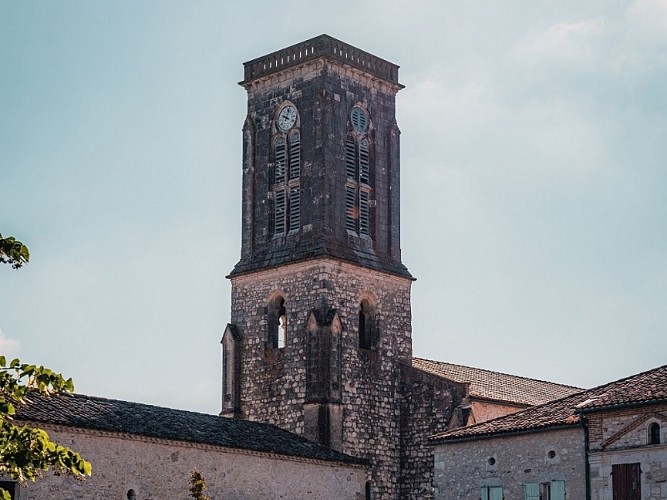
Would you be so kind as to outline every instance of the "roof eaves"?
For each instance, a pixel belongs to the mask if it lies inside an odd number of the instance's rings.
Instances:
[[[576,413],[583,414],[629,408],[635,408],[653,405],[656,404],[663,404],[667,403],[667,398],[659,398],[659,399],[625,402],[621,403],[577,408]]]
[[[463,442],[491,439],[495,438],[546,432],[565,429],[570,429],[581,424],[577,421],[572,423],[567,423],[549,424],[545,425],[519,429],[509,430],[490,431],[485,433],[455,437],[440,436],[436,435],[428,438],[429,441],[435,444],[443,444]]]

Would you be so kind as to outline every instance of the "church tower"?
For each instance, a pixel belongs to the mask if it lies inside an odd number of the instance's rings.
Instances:
[[[397,66],[326,35],[320,36],[245,63],[242,85],[248,92],[248,108],[243,130],[242,239],[241,258],[229,276],[232,283],[231,321],[223,334],[223,378],[222,415],[274,424],[346,453],[369,460],[373,469],[367,487],[375,498],[398,498],[401,456],[401,366],[410,365],[412,356],[410,288],[413,278],[400,260],[400,188],[399,133],[395,116],[395,95],[401,88]]]

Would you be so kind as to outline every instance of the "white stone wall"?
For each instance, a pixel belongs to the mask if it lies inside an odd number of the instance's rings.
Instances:
[[[196,467],[203,472],[208,488],[207,494],[215,500],[300,499],[362,499],[367,471],[362,467],[308,460],[293,460],[267,454],[237,452],[218,447],[198,447],[184,443],[141,439],[110,434],[45,428],[52,439],[79,452],[93,464],[93,475],[81,482],[66,476],[56,476],[51,472],[46,473],[43,479],[20,489],[20,500],[125,500],[129,489],[134,489],[137,500],[185,500],[189,498],[189,472]]]
[[[503,486],[504,499],[523,499],[523,484],[528,483],[540,483],[555,480],[565,480],[566,496],[569,500],[585,500],[585,467],[583,430],[579,427],[569,429],[557,430],[495,438],[445,444],[440,444],[435,447],[435,499],[479,500],[481,486]],[[555,452],[552,459],[550,452]]]

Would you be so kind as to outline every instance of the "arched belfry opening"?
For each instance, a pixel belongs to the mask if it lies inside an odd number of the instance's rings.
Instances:
[[[280,296],[277,296],[271,300],[267,309],[268,319],[268,324],[267,347],[272,348],[284,348],[287,343],[287,320],[286,303],[284,297]]]

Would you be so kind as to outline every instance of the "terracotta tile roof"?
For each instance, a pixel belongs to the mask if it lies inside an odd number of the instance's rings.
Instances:
[[[617,406],[636,405],[661,402],[667,402],[667,365],[616,381],[538,406],[526,409],[516,413],[477,424],[434,435],[429,439],[441,442],[483,438],[510,433],[535,431],[545,429],[580,424],[580,416],[581,412],[599,411]]]
[[[413,358],[413,367],[460,383],[470,382],[470,396],[474,398],[490,400],[519,405],[538,405],[579,392],[584,389],[565,385],[543,381],[476,368],[419,358]]]
[[[77,394],[72,396],[45,398],[38,395],[31,395],[29,404],[17,409],[16,419],[41,424],[47,423],[74,427],[210,445],[305,458],[350,463],[365,463],[359,459],[328,449],[290,432],[271,425],[205,414]]]

